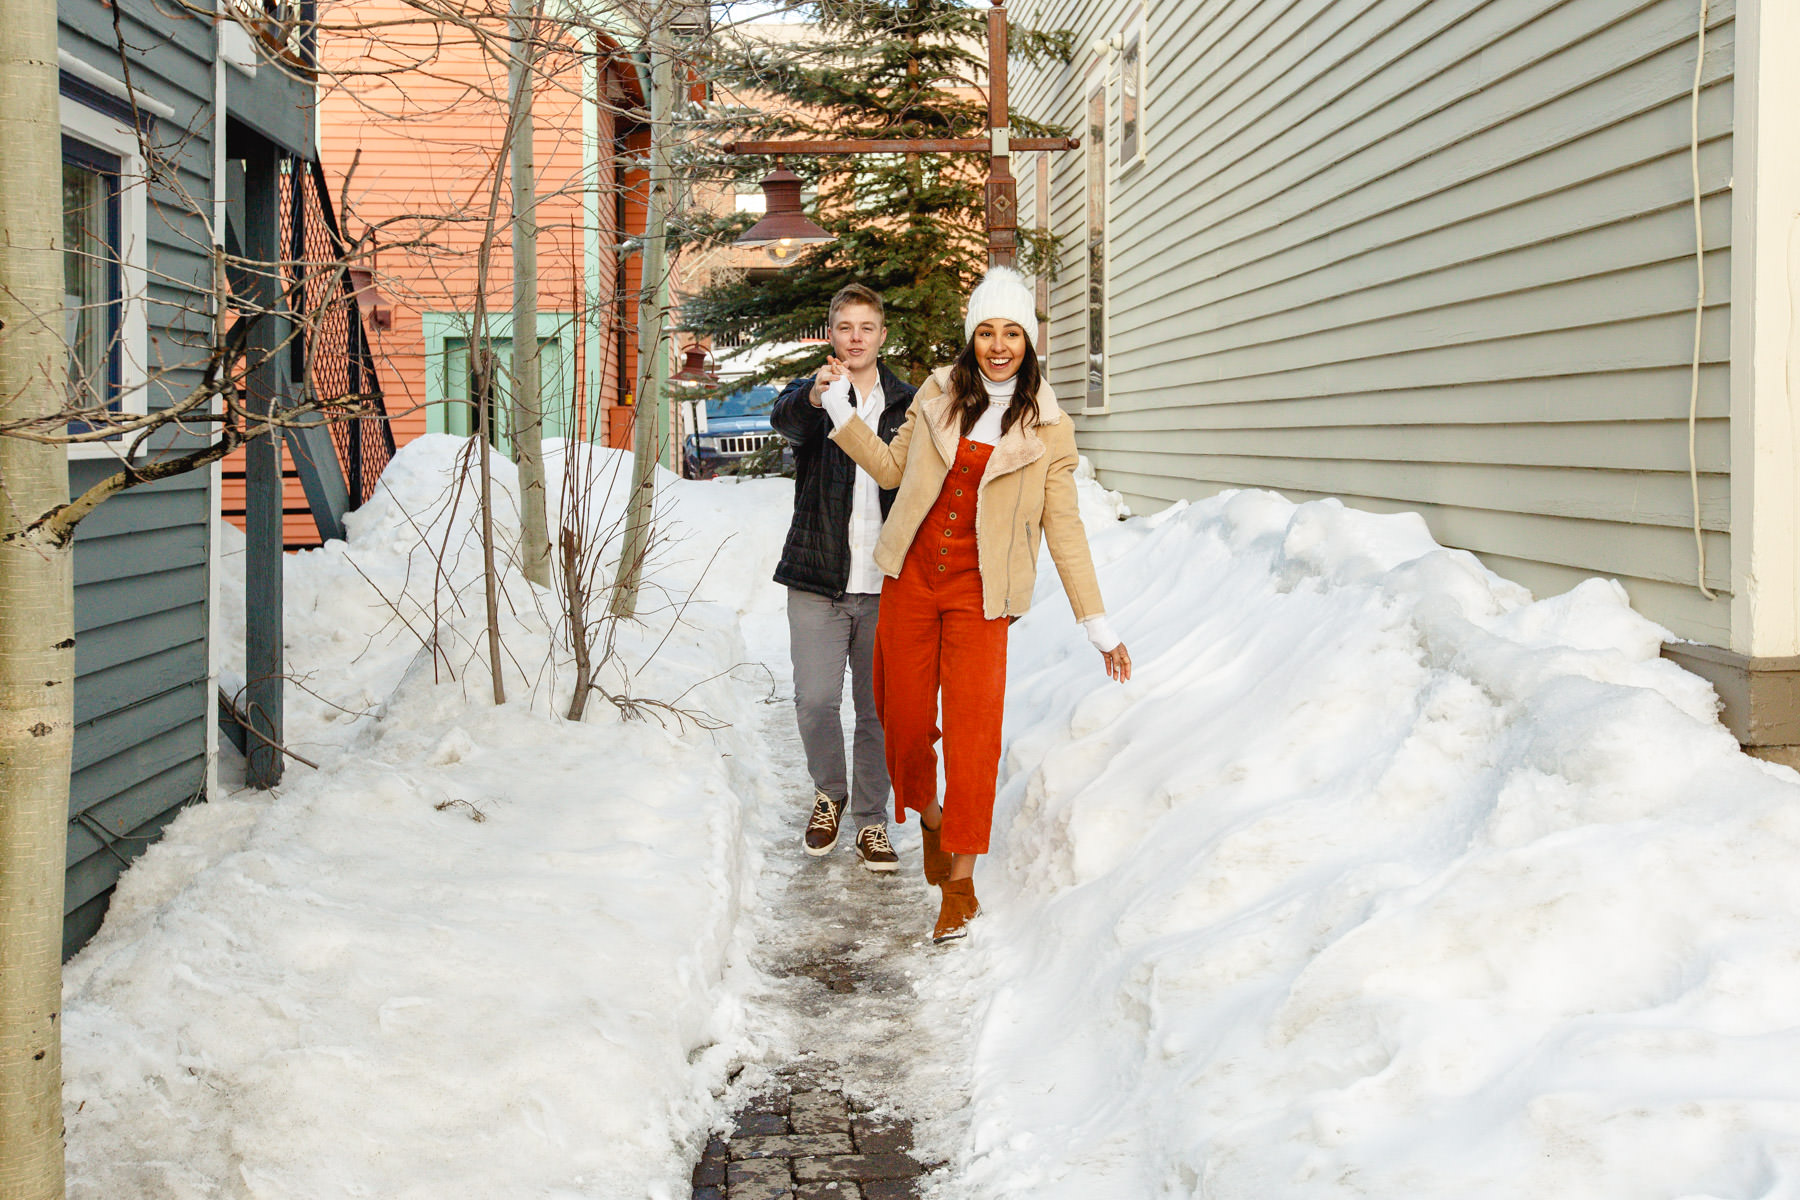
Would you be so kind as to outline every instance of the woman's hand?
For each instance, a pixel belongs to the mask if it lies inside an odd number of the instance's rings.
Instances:
[[[1109,677],[1121,683],[1128,681],[1131,676],[1131,660],[1125,645],[1121,642],[1110,651],[1102,652],[1105,668]]]
[[[816,373],[814,384],[808,396],[813,407],[822,407],[824,394],[830,384],[838,378],[849,375],[848,369],[837,357],[828,355],[825,366]]]

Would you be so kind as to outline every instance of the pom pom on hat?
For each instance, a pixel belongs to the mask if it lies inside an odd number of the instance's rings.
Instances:
[[[1020,273],[1010,267],[996,266],[991,268],[970,295],[965,322],[965,340],[972,340],[975,330],[983,321],[995,319],[1010,321],[1022,327],[1034,349],[1040,335],[1033,292]]]

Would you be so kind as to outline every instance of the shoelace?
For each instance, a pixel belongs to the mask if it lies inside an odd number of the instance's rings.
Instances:
[[[884,827],[877,825],[871,825],[859,836],[859,840],[866,840],[868,844],[867,849],[869,854],[893,853],[891,845]]]
[[[836,826],[838,818],[835,804],[828,797],[820,796],[817,800],[809,824],[809,830],[816,829],[827,832]]]

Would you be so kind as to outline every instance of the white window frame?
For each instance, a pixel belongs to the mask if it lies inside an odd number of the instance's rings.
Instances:
[[[1051,201],[1051,151],[1037,153],[1033,168],[1034,229],[1039,235],[1050,235],[1054,226]],[[1049,264],[1043,264],[1034,282],[1034,300],[1038,311],[1045,315],[1040,325],[1040,344],[1036,351],[1047,372],[1052,347],[1051,330],[1053,315]]]
[[[59,97],[61,133],[117,157],[120,164],[120,325],[119,411],[124,415],[144,415],[148,409],[146,262],[147,214],[147,190],[145,162],[136,130],[114,117],[99,112],[67,96]],[[101,442],[66,445],[70,459],[120,458],[122,449],[120,437]]]
[[[1081,214],[1081,335],[1080,349],[1082,414],[1103,414],[1111,411],[1111,375],[1110,318],[1112,303],[1110,284],[1113,181],[1111,177],[1110,126],[1113,113],[1109,85],[1112,72],[1103,58],[1084,87],[1081,126],[1083,145],[1083,202]],[[1089,296],[1092,287],[1090,249],[1093,239],[1093,191],[1097,183],[1102,194],[1099,209],[1101,258],[1100,281],[1102,320],[1100,335],[1100,404],[1093,404],[1089,382],[1092,369],[1090,350],[1094,342],[1093,311]],[[1092,136],[1091,121],[1096,93],[1100,98],[1102,137],[1096,141]],[[1095,180],[1096,160],[1099,179]]]

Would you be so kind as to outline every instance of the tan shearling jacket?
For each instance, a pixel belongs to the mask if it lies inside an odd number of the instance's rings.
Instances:
[[[1105,612],[1079,512],[1074,477],[1078,456],[1071,424],[1046,383],[1038,392],[1039,420],[1034,430],[1017,423],[996,443],[976,495],[977,546],[986,618],[1017,617],[1028,611],[1034,589],[1040,541],[1046,541],[1078,622]],[[860,418],[853,417],[829,436],[884,488],[899,488],[878,540],[874,561],[886,576],[897,577],[919,527],[938,498],[958,450],[960,429],[945,426],[950,370],[946,367],[934,372],[920,388],[894,441],[884,444]]]

